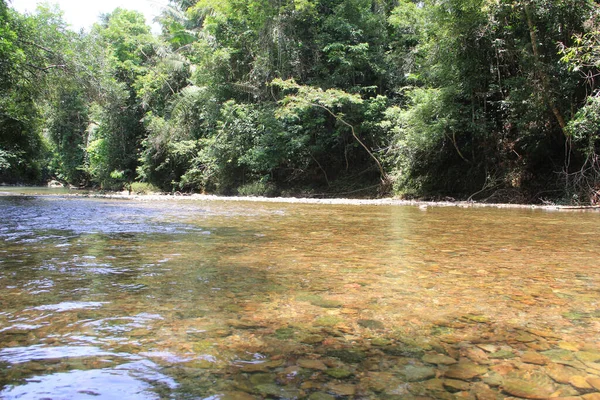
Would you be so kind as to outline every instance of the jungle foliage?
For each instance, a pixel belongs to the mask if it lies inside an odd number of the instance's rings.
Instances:
[[[583,204],[600,202],[600,93],[594,82],[600,71],[600,6],[592,0],[215,0],[172,1],[160,18],[162,33],[155,35],[138,12],[118,9],[105,16],[87,32],[70,32],[57,8],[42,6],[33,15],[22,15],[0,0],[0,183],[33,182],[53,178],[70,185],[122,189],[139,182],[170,192],[212,192],[228,194],[381,195],[438,198],[450,197],[483,201],[556,202]]]

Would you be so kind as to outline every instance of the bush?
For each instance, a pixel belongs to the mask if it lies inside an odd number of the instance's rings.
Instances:
[[[239,195],[244,196],[259,196],[272,197],[276,195],[277,191],[276,187],[273,183],[260,181],[257,181],[246,184],[242,186],[237,189]]]
[[[145,194],[160,193],[161,191],[160,189],[153,185],[149,183],[143,182],[133,182],[130,187],[131,193],[138,194]]]

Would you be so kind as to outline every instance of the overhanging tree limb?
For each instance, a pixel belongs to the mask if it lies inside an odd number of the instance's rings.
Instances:
[[[382,182],[386,182],[388,177],[379,160],[366,144],[358,136],[353,125],[348,122],[339,114],[335,113],[332,109],[345,103],[354,104],[362,104],[362,100],[359,95],[352,94],[336,89],[331,89],[324,91],[322,89],[298,84],[292,79],[288,80],[275,79],[271,84],[279,87],[285,90],[294,90],[298,93],[294,95],[287,95],[280,103],[279,115],[286,114],[295,115],[295,111],[311,107],[321,108],[338,121],[350,129],[353,137],[375,162],[378,168]]]

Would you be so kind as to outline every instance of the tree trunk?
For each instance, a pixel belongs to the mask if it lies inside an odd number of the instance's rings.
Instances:
[[[524,5],[524,9],[527,21],[532,47],[532,51],[534,56],[536,73],[540,80],[542,85],[543,97],[554,115],[561,129],[564,136],[567,136],[565,119],[553,100],[551,94],[551,90],[550,79],[541,66],[541,59],[538,44],[536,28],[533,22],[531,9],[529,4],[525,3]]]

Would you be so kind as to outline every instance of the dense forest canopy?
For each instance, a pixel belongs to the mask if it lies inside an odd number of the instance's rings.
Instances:
[[[66,184],[120,190],[140,181],[167,191],[254,194],[397,195],[439,198],[446,196],[493,201],[592,203],[600,201],[600,96],[594,80],[600,71],[600,5],[591,0],[173,0],[160,18],[162,33],[154,36],[140,13],[119,8],[101,18],[88,32],[70,32],[57,7],[41,5],[33,15],[17,13],[6,0],[0,0],[0,183],[31,183],[54,179]]]

